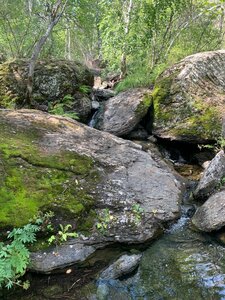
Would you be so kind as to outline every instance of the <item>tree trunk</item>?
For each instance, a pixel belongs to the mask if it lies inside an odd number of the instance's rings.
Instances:
[[[127,48],[126,40],[127,36],[129,33],[130,24],[131,14],[133,6],[133,0],[129,0],[129,4],[127,8],[128,9],[124,9],[124,26],[125,24],[124,33],[124,41],[122,49],[121,62],[120,69],[121,73],[120,74],[120,78],[122,79],[126,76],[127,72],[126,48]]]
[[[98,58],[101,62],[102,58],[102,42],[100,26],[99,27],[100,19],[100,15],[99,11],[100,13],[99,1],[96,1],[96,7],[97,5],[96,14],[96,18],[95,18],[97,34],[97,44],[98,54]]]
[[[66,59],[71,60],[71,31],[69,27],[66,28],[66,33],[65,48],[65,57]]]
[[[45,33],[39,40],[34,47],[28,68],[27,90],[26,100],[28,106],[31,106],[33,101],[32,97],[33,91],[33,82],[35,65],[38,57],[44,45],[52,31],[54,27],[59,21],[65,9],[68,0],[65,1],[63,5],[62,0],[58,0],[55,5],[54,4],[51,13],[51,20],[47,29]],[[61,11],[59,14],[58,12],[61,7]]]
[[[27,5],[29,16],[32,16],[33,6],[33,0],[28,0],[27,3]]]

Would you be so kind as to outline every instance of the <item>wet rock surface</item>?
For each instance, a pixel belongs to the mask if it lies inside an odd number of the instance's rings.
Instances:
[[[105,270],[101,273],[99,277],[105,280],[110,279],[116,279],[120,277],[130,273],[135,270],[138,266],[140,262],[142,255],[140,254],[138,255],[124,255],[111,265]]]
[[[93,95],[96,101],[101,102],[107,101],[109,99],[115,96],[115,92],[114,91],[110,89],[96,88],[94,89],[93,90]]]
[[[31,254],[31,261],[29,267],[30,270],[32,271],[44,273],[51,273],[53,270],[61,268],[62,269],[73,264],[84,262],[89,256],[95,252],[98,246],[91,246],[85,245],[80,241],[75,241],[69,245],[64,245],[45,251],[36,252]]]

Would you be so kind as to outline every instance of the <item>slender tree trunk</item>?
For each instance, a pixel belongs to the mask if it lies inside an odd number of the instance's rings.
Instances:
[[[65,58],[71,60],[71,31],[69,27],[67,27],[66,29],[66,33],[65,48]]]
[[[131,14],[133,6],[133,0],[129,0],[129,4],[126,10],[124,10],[124,26],[125,24],[124,31],[124,40],[122,50],[121,60],[120,65],[121,72],[120,74],[120,78],[122,79],[126,76],[127,72],[127,55],[126,50],[127,46],[126,39],[129,33],[130,26]]]
[[[33,83],[35,65],[39,55],[44,45],[52,31],[54,27],[59,21],[65,9],[68,0],[65,1],[63,5],[62,0],[58,0],[55,4],[52,9],[51,16],[51,20],[46,31],[42,37],[39,40],[34,47],[28,68],[27,90],[27,95],[26,99],[28,106],[32,106]],[[58,13],[60,9],[61,7],[61,11],[62,12]]]
[[[96,16],[95,20],[96,24],[97,38],[97,44],[98,54],[98,58],[101,62],[102,58],[102,42],[100,26],[99,27],[100,19],[100,10],[99,1],[97,0],[96,3],[96,8],[97,6],[96,12]]]
[[[28,0],[27,3],[28,11],[30,18],[32,16],[33,6],[33,0]]]

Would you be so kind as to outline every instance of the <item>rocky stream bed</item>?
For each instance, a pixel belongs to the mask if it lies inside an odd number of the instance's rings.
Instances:
[[[72,299],[76,300],[89,299],[132,300],[141,299],[146,300],[177,299],[225,299],[225,248],[223,244],[224,235],[222,231],[212,235],[195,231],[191,225],[190,221],[199,202],[193,201],[192,192],[195,188],[198,180],[203,169],[197,165],[183,163],[186,153],[190,153],[191,147],[186,151],[187,145],[183,148],[170,143],[160,142],[159,147],[169,163],[173,163],[175,167],[185,179],[187,189],[183,196],[181,217],[166,229],[164,235],[148,244],[126,246],[122,244],[115,244],[102,250],[98,250],[83,263],[73,265],[50,274],[27,273],[24,279],[29,279],[32,284],[28,292],[17,288],[9,292],[3,291],[1,295],[2,299],[28,300],[55,299]],[[127,275],[120,274],[116,279],[111,268],[108,275],[102,271],[124,254],[133,255],[141,255],[141,259],[135,266],[134,270],[129,270]],[[193,154],[197,148],[192,147]]]
[[[53,212],[52,229],[57,235],[59,224],[65,227],[69,224],[78,237],[48,248],[38,243],[31,250],[30,261],[24,279],[30,281],[31,286],[27,291],[14,287],[10,291],[0,290],[0,298],[6,300],[96,299],[101,300],[154,300],[225,299],[225,189],[225,156],[224,151],[225,129],[224,105],[225,83],[225,50],[194,54],[162,73],[155,83],[154,90],[144,88],[132,89],[116,95],[111,90],[101,89],[93,90],[94,75],[81,65],[63,61],[39,62],[36,67],[36,76],[34,84],[34,109],[20,109],[23,103],[28,62],[21,60],[0,64],[0,230],[0,238],[4,241],[8,230],[29,223],[32,218],[39,213]],[[65,116],[57,116],[52,114],[59,104]],[[67,116],[75,113],[80,118],[78,122]]]

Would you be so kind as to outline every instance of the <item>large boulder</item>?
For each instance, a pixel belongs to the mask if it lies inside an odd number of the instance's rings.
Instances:
[[[201,231],[208,232],[209,232],[221,229],[225,224],[225,190],[224,190],[217,193],[212,196],[197,210],[192,219],[192,221],[193,225]]]
[[[46,60],[42,61],[38,61],[36,64],[34,76],[33,97],[34,101],[38,104],[48,106],[49,103],[56,103],[58,102],[63,103],[64,99],[70,99],[74,109],[82,120],[86,120],[90,114],[91,108],[91,100],[87,95],[91,90],[92,85],[93,87],[94,78],[88,69],[79,63],[65,60]],[[26,86],[28,70],[28,61],[24,60],[13,60],[15,61],[6,62],[0,65],[0,107],[5,108],[15,105],[20,106],[25,104],[26,94]]]
[[[142,119],[147,113],[152,103],[152,100],[149,89],[131,89],[127,91],[121,93],[105,102],[103,108],[98,116],[98,121],[95,127],[101,130],[106,131],[118,136],[123,136],[129,134],[136,126]]]
[[[215,190],[219,188],[225,175],[225,155],[223,150],[222,150],[217,153],[217,154],[212,160],[209,164],[207,168],[205,170],[200,180],[194,193],[195,198],[204,199],[208,198]]]
[[[225,95],[225,50],[198,53],[190,56],[163,72],[156,82],[153,92],[154,112],[154,128],[153,133],[159,137],[192,142],[200,143],[217,139],[221,135],[222,127],[222,118],[224,113]]]
[[[56,117],[40,111],[26,110],[17,111],[5,110],[0,110],[0,207],[0,226],[6,228],[13,226],[21,226],[29,221],[39,211],[55,211],[55,223],[71,224],[76,231],[81,231],[89,235],[90,239],[108,242],[141,243],[151,240],[162,231],[162,225],[179,217],[180,213],[179,203],[183,184],[159,157],[155,158],[151,153],[142,151],[142,147],[131,142],[120,139],[108,133],[98,131],[68,118]]]

